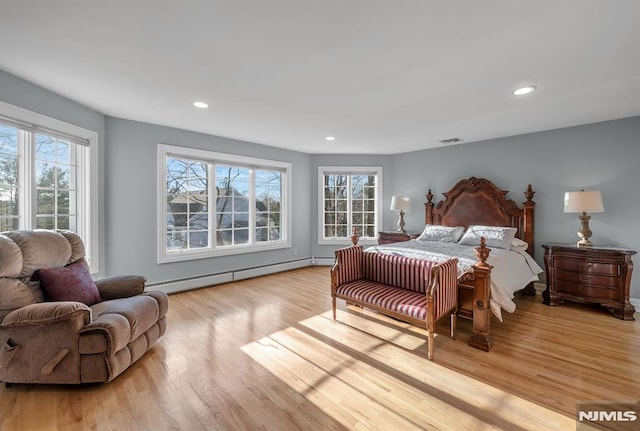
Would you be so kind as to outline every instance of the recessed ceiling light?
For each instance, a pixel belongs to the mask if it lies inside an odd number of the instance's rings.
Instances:
[[[195,106],[195,107],[203,109],[208,108],[209,105],[207,103],[199,101],[197,101],[192,104]]]
[[[326,139],[324,140],[330,141],[334,141],[336,138],[333,136],[328,136],[324,138]]]
[[[519,88],[514,91],[513,90],[513,94],[518,96],[523,95],[529,94],[530,93],[537,89],[536,88],[535,86],[526,86]]]

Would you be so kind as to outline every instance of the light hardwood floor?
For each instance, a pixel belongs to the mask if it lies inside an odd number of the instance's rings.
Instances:
[[[427,360],[426,331],[368,311],[348,308],[339,300],[338,321],[331,320],[328,267],[314,267],[171,295],[167,334],[141,359],[112,383],[86,386],[0,386],[0,430],[282,430],[402,430],[427,429],[474,430],[575,430],[576,400],[636,400],[640,398],[640,322],[619,321],[600,308],[572,304],[552,308],[541,304],[541,298],[517,298],[518,309],[515,314],[505,313],[504,322],[492,321],[496,347],[488,354],[467,346],[472,323],[459,318],[457,340],[447,338],[448,324],[439,325],[435,342],[435,361]]]

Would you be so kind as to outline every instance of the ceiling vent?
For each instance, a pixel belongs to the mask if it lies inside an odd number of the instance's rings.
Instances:
[[[464,140],[458,137],[454,137],[456,138],[451,138],[439,141],[441,144],[445,145],[450,144],[454,144],[462,142]]]

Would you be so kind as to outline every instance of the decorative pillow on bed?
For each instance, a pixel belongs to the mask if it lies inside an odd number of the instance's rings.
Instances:
[[[487,246],[501,248],[509,250],[511,247],[517,229],[513,227],[500,227],[492,226],[470,225],[458,243],[462,245],[479,245],[481,237],[485,237]]]
[[[519,239],[520,238],[514,238],[511,247],[512,250],[525,251],[526,251],[528,247],[528,243]]]
[[[97,287],[93,281],[86,264],[83,260],[80,260],[61,268],[40,269],[36,272],[39,279],[47,301],[74,301],[83,303],[89,306],[102,301]]]
[[[464,227],[460,226],[453,227],[449,226],[433,225],[426,224],[423,232],[416,240],[421,241],[458,242],[464,232]]]

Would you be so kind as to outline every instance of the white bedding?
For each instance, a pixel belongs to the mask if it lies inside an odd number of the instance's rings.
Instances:
[[[516,306],[513,300],[515,292],[525,287],[528,283],[538,280],[538,275],[544,271],[525,251],[507,250],[493,247],[487,262],[494,267],[491,272],[491,284],[490,309],[497,318],[502,321],[501,309],[503,309],[512,314],[515,310]],[[455,257],[459,258],[458,277],[472,271],[472,267],[478,260],[474,251],[475,246],[468,246],[450,242],[424,241],[411,240],[404,242],[368,247],[365,251],[406,256],[439,262]]]

